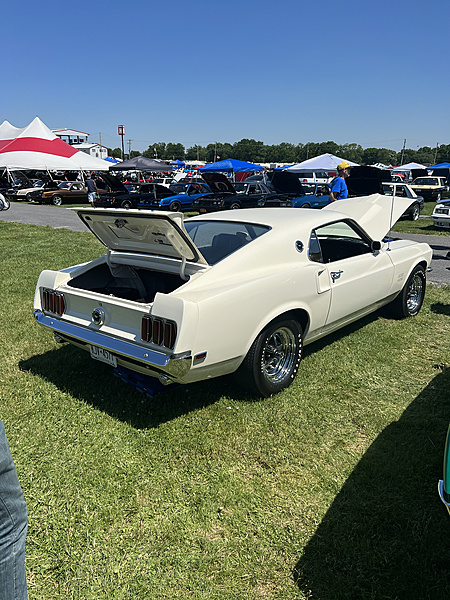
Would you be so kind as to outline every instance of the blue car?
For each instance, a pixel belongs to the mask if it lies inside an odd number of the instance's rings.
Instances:
[[[293,199],[290,203],[290,207],[301,208],[322,208],[330,203],[330,187],[326,184],[307,184],[303,183],[302,185],[306,193],[306,194]]]
[[[138,205],[138,209],[167,210],[178,212],[192,210],[194,200],[211,193],[210,189],[205,183],[185,183],[184,191],[168,197],[157,199],[145,198]],[[169,188],[173,191],[179,191],[171,188],[172,186]]]

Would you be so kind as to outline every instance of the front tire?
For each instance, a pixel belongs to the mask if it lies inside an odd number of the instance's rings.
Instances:
[[[172,202],[169,206],[169,209],[174,212],[180,212],[181,210],[181,203],[177,201],[174,201],[176,202]]]
[[[308,203],[306,203],[302,205],[301,208],[305,208],[307,209],[311,208],[310,204]]]
[[[389,311],[394,318],[407,318],[416,316],[419,312],[422,306],[424,300],[426,287],[426,277],[424,267],[418,264],[413,270],[400,293],[389,306]]]
[[[442,194],[439,192],[436,197],[436,202],[440,202],[442,197]]]
[[[233,202],[230,206],[230,210],[233,210],[240,209],[240,204],[236,202]]]
[[[121,203],[121,207],[126,209],[130,209],[134,206],[132,206],[132,202],[129,200],[125,200]]]
[[[236,375],[240,384],[256,395],[266,397],[279,392],[291,384],[297,373],[302,356],[302,329],[297,321],[290,319],[284,320],[280,319],[267,326],[254,341]]]
[[[56,195],[52,197],[52,204],[56,206],[58,206],[62,205],[63,200],[61,196],[60,195]]]

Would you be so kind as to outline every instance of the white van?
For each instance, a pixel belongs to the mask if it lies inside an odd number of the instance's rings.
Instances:
[[[296,171],[296,175],[297,174],[301,183],[329,183],[332,179],[326,171],[308,171]]]

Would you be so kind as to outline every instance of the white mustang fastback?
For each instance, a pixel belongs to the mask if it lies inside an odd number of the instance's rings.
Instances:
[[[425,274],[433,253],[427,244],[385,238],[391,226],[408,207],[409,199],[375,195],[339,201],[321,210],[311,211],[292,208],[260,208],[212,213],[183,220],[182,213],[112,209],[76,208],[79,217],[108,249],[105,255],[91,262],[57,271],[43,271],[38,280],[34,303],[36,321],[53,331],[57,340],[69,342],[89,351],[92,357],[120,369],[156,378],[163,383],[177,382],[184,384],[236,372],[241,383],[257,395],[268,396],[290,385],[299,368],[303,346],[385,305],[389,305],[394,317],[410,317],[419,313],[425,293]]]

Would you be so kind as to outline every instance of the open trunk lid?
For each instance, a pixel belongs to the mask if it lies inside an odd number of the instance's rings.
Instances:
[[[134,252],[165,257],[176,258],[202,264],[208,264],[190,238],[183,224],[183,217],[181,213],[126,209],[122,210],[116,209],[86,208],[74,208],[82,221],[92,232],[109,250],[119,252]]]

